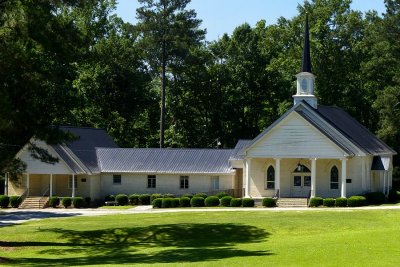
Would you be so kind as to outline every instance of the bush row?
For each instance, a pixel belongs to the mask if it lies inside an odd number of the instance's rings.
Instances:
[[[193,196],[192,198],[185,196],[187,197],[175,198],[157,198],[152,201],[153,208],[162,208],[185,207],[214,207],[218,206],[231,207],[254,207],[255,204],[253,199],[247,198],[234,198],[230,196],[224,196],[219,199],[218,196],[208,196],[204,198],[200,196]]]
[[[309,206],[312,207],[317,207],[321,206],[330,207],[357,207],[366,206],[368,202],[365,196],[353,196],[349,198],[335,198],[337,199],[330,198],[326,198],[324,199],[320,197],[315,197],[310,199]]]
[[[19,196],[12,196],[0,195],[0,208],[7,208],[10,206],[13,208],[18,208],[22,201],[22,198]]]

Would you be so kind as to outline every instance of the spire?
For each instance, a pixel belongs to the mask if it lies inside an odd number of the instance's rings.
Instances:
[[[302,61],[302,65],[301,72],[307,72],[312,73],[311,59],[310,54],[309,34],[309,26],[308,19],[308,15],[306,12],[306,19],[304,37],[304,43]]]

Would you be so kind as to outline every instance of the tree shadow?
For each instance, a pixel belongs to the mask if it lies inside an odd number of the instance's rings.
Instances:
[[[3,213],[0,214],[0,227],[5,226],[10,226],[23,222],[34,219],[56,218],[67,217],[69,217],[81,215],[82,214],[78,212],[70,213],[58,213],[42,211],[31,211],[27,210],[25,211],[15,211]]]
[[[1,246],[18,247],[27,246],[41,249],[38,254],[46,257],[40,258],[13,258],[12,263],[21,266],[44,265],[59,265],[63,266],[78,265],[101,264],[146,263],[165,263],[170,262],[174,263],[206,261],[243,256],[261,256],[272,255],[269,251],[257,251],[238,249],[235,245],[265,242],[270,234],[263,229],[253,226],[238,224],[222,224],[213,223],[209,224],[181,224],[153,225],[145,227],[117,228],[81,231],[56,228],[41,230],[37,231],[57,233],[59,242],[2,242]],[[62,259],[46,259],[50,255],[60,255]],[[146,253],[141,251],[151,248],[156,248]],[[75,257],[70,255],[80,255]]]

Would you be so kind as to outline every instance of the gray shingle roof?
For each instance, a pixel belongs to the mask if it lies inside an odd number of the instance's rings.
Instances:
[[[197,173],[218,174],[232,173],[233,171],[229,164],[229,158],[232,153],[233,149],[175,149],[143,148],[97,148],[96,148],[99,165],[101,172],[116,173],[124,173],[128,172],[137,173],[170,173],[193,174]]]
[[[241,153],[243,149],[244,149],[253,141],[250,139],[239,139],[230,157],[230,160],[240,160],[244,158],[244,155]]]

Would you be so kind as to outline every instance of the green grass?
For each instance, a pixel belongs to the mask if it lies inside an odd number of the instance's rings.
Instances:
[[[92,217],[80,217],[49,219],[0,228],[0,264],[16,266],[86,266],[125,264],[129,265],[178,266],[398,266],[400,259],[400,210],[366,210],[314,211],[224,212],[204,212],[149,214],[115,215]]]
[[[125,206],[102,206],[98,208],[101,209],[112,209],[123,210],[130,209],[135,207],[137,206],[132,206],[129,205]]]

